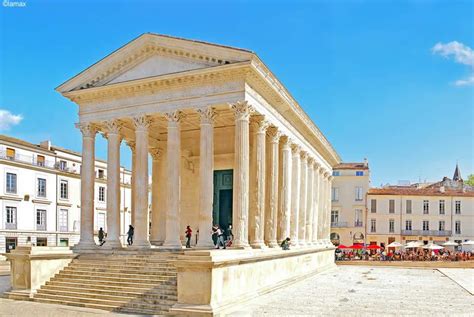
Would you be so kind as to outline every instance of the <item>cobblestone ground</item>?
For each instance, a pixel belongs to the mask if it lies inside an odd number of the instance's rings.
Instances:
[[[440,316],[474,316],[474,296],[437,270],[431,269],[411,269],[401,268],[341,266],[334,270],[320,274],[276,291],[262,296],[231,315],[236,316],[293,316],[297,315],[316,316]],[[474,268],[467,274],[474,275]]]
[[[474,296],[470,295],[466,290],[438,271],[433,269],[413,269],[386,267],[369,267],[341,266],[334,270],[320,274],[262,296],[256,300],[245,304],[239,311],[229,314],[233,316],[416,316],[474,316]],[[119,316],[119,315],[98,310],[66,306],[7,300],[0,298],[0,316],[59,316],[63,317],[76,316]],[[0,276],[0,294],[9,287],[9,276]],[[473,277],[474,268],[465,273]]]

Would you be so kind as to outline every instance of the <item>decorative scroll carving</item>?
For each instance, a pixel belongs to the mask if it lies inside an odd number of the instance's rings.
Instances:
[[[133,123],[135,127],[136,130],[140,130],[145,131],[147,130],[151,123],[151,119],[146,115],[141,115],[133,118]]]
[[[292,151],[293,155],[297,155],[299,154],[301,149],[300,146],[294,143],[291,146]]]
[[[83,135],[83,137],[95,137],[96,134],[98,130],[96,125],[94,123],[88,122],[84,122],[86,123],[76,123],[76,128],[80,129],[80,130]]]
[[[311,168],[315,162],[315,159],[310,156],[308,156],[308,166]]]
[[[291,147],[292,143],[292,141],[289,137],[285,135],[281,135],[280,139],[282,143],[282,146],[287,148]]]
[[[178,110],[174,111],[165,113],[165,116],[169,123],[170,122],[179,123],[185,116],[185,115],[181,110]]]
[[[282,133],[274,126],[270,126],[267,130],[267,135],[269,138],[271,143],[278,143],[282,135]]]
[[[159,148],[152,148],[150,151],[150,153],[152,157],[153,160],[158,160],[162,157],[164,152],[163,149]]]
[[[308,152],[304,151],[301,151],[301,160],[304,161],[308,159]]]
[[[106,133],[111,134],[119,134],[123,126],[123,124],[118,120],[109,120],[104,122]]]
[[[239,101],[231,105],[231,107],[234,111],[236,121],[237,120],[249,120],[250,114],[254,112],[256,110],[246,101]]]
[[[206,108],[201,108],[197,109],[198,114],[199,113],[201,120],[201,124],[213,124],[214,122],[215,117],[217,116],[217,112],[216,112],[214,107],[204,107]]]

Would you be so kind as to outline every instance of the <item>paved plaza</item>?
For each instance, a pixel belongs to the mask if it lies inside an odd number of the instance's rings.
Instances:
[[[385,267],[342,266],[331,271],[325,272],[260,297],[253,302],[248,302],[239,310],[229,315],[236,316],[290,316],[297,315],[352,316],[406,316],[410,315],[427,316],[474,316],[474,297],[460,285],[455,282],[456,275],[462,275],[463,283],[473,283],[474,269],[449,269],[450,278],[435,269],[417,269]],[[119,315],[98,310],[0,299],[0,316],[98,316],[102,315],[115,316]],[[9,276],[0,276],[0,292],[4,291],[9,285]]]

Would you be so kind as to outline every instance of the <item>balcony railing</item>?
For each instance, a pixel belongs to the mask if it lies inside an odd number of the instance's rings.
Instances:
[[[348,223],[346,222],[332,222],[331,225],[331,227],[339,228],[342,227],[348,227]]]
[[[423,236],[449,236],[453,233],[452,232],[451,230],[441,230],[443,231],[437,230],[401,230],[402,235],[406,235]]]
[[[16,222],[12,223],[6,222],[5,225],[5,229],[13,229],[13,230],[17,229],[17,224]]]
[[[17,154],[13,155],[15,156],[9,155],[8,156],[6,151],[0,151],[0,158],[12,161],[24,163],[36,166],[51,168],[55,168],[55,162],[51,160],[38,160],[33,156],[23,155]]]
[[[355,221],[354,224],[355,227],[363,227],[363,222],[361,221]]]

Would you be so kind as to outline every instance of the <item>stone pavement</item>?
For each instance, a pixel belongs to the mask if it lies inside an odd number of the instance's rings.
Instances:
[[[382,267],[341,266],[334,270],[320,274],[264,295],[253,301],[243,304],[240,310],[229,315],[232,316],[377,316],[474,316],[474,297],[451,279],[435,269],[417,269]],[[15,301],[0,298],[0,316],[118,316],[120,315],[99,310],[40,303]],[[0,292],[9,288],[9,276],[0,276]],[[462,273],[473,277],[474,268]]]
[[[462,287],[468,291],[472,295],[474,295],[474,270],[472,269],[467,269],[461,268],[457,269],[451,268],[440,268],[439,271],[447,276]]]

